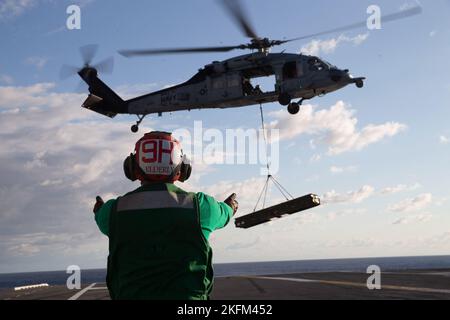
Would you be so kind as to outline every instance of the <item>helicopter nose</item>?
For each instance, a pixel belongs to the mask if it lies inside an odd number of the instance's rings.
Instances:
[[[340,82],[345,75],[347,75],[348,71],[349,70],[342,70],[335,68],[331,69],[330,70],[330,78],[335,82]]]

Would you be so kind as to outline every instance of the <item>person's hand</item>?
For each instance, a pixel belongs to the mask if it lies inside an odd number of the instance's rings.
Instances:
[[[104,203],[103,199],[99,196],[96,197],[96,202],[93,209],[94,214],[98,212]]]
[[[234,193],[230,195],[224,202],[225,203],[233,209],[233,216],[237,212],[239,204],[238,203],[236,200],[236,194]]]

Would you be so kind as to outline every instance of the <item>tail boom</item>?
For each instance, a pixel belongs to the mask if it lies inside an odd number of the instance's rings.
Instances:
[[[128,104],[118,95],[102,81],[97,76],[97,71],[93,68],[84,68],[79,73],[80,77],[89,85],[89,91],[90,93],[87,99],[83,102],[82,107],[112,118],[119,114],[124,114],[128,113]]]

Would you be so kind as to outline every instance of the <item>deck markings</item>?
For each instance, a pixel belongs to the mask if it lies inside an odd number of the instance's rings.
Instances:
[[[262,294],[266,293],[266,291],[259,285],[253,280],[255,279],[249,278],[246,279],[250,282],[250,284],[256,288],[258,292]]]
[[[108,290],[108,288],[106,287],[94,287],[92,288],[88,289],[90,290]]]
[[[272,277],[260,277],[254,276],[253,279],[270,280],[276,280],[296,282],[309,282],[334,285],[350,286],[367,288],[367,284],[363,283],[344,281],[319,280],[311,279],[294,278]],[[446,289],[425,288],[419,287],[413,287],[390,285],[382,285],[382,289],[395,290],[408,291],[412,291],[428,293],[433,293],[450,294],[450,290]]]
[[[92,283],[92,284],[76,293],[76,294],[72,296],[67,300],[76,300],[89,290],[93,289],[93,288],[96,284],[97,283]]]

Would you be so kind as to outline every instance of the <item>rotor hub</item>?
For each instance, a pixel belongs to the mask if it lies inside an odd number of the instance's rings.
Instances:
[[[94,77],[96,77],[98,73],[96,69],[88,65],[85,65],[78,73],[83,79],[88,80]]]

